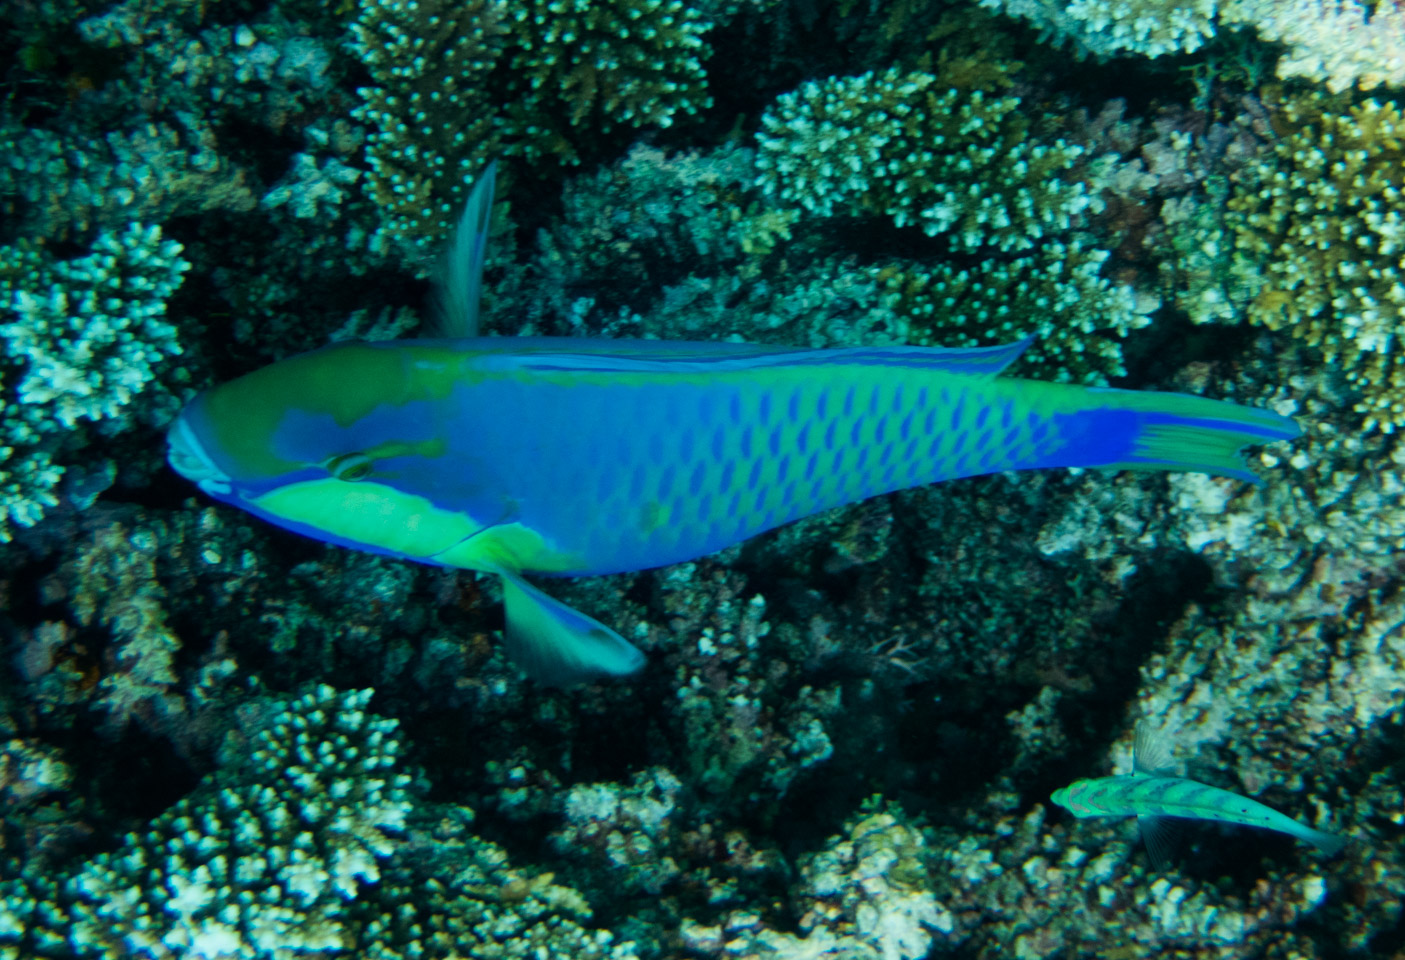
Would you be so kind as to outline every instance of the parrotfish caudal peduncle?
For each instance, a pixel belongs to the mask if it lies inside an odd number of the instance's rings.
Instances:
[[[508,650],[532,677],[553,685],[634,672],[643,656],[616,632],[530,586],[522,574],[576,576],[638,570],[693,559],[801,517],[905,487],[1006,470],[1087,467],[1200,471],[1253,480],[1236,453],[1242,446],[1297,437],[1294,421],[1266,411],[1187,395],[1090,388],[998,377],[1030,342],[974,350],[895,347],[812,350],[727,343],[469,337],[338,344],[278,362],[198,395],[181,414],[169,433],[169,462],[208,494],[308,537],[397,557],[499,574],[504,577]],[[491,166],[477,184],[450,246],[440,299],[449,324],[467,332],[474,325],[494,176]]]
[[[1123,816],[1137,816],[1139,828],[1154,862],[1165,863],[1167,846],[1164,822],[1167,818],[1202,820],[1246,825],[1285,833],[1313,845],[1329,856],[1341,851],[1347,839],[1312,828],[1265,805],[1237,793],[1173,775],[1170,757],[1144,724],[1139,724],[1135,733],[1132,775],[1079,780],[1052,793],[1051,800],[1081,818]]]

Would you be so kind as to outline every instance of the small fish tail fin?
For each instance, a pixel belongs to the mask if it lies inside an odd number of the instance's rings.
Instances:
[[[1177,393],[1131,391],[1044,384],[1051,423],[1066,443],[1042,465],[1117,469],[1200,472],[1258,482],[1239,453],[1244,446],[1294,439],[1302,432],[1293,420],[1269,411],[1225,401]]]
[[[1298,838],[1313,845],[1325,856],[1332,857],[1341,852],[1348,842],[1348,837],[1303,826]]]

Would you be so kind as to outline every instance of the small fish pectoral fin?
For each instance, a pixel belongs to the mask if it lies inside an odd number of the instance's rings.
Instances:
[[[644,663],[643,654],[617,633],[594,619],[547,595],[513,573],[498,571],[503,576],[506,617],[505,640],[509,657],[534,680],[548,686],[568,686],[604,677],[624,676],[636,672]]]
[[[1138,815],[1137,820],[1140,833],[1154,867],[1159,871],[1165,870],[1169,862],[1171,850],[1180,829],[1172,818],[1152,815]]]

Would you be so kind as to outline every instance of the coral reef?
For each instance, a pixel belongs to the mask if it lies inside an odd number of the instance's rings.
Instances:
[[[1243,320],[1285,332],[1321,352],[1362,394],[1356,408],[1365,415],[1365,427],[1393,431],[1405,415],[1405,373],[1401,372],[1398,346],[1405,300],[1399,257],[1405,238],[1405,222],[1396,206],[1405,181],[1401,163],[1405,121],[1395,104],[1369,99],[1353,106],[1339,105],[1319,93],[1285,98],[1272,115],[1278,133],[1270,151],[1232,173],[1222,223],[1191,224],[1187,245],[1199,248],[1219,269],[1199,272],[1183,303],[1196,321]]]
[[[928,235],[945,235],[956,250],[972,251],[987,247],[1017,252],[1069,229],[1082,214],[1099,208],[1095,189],[1071,173],[1085,151],[1060,139],[1041,143],[1018,97],[987,95],[980,90],[941,89],[934,74],[889,72],[807,83],[798,90],[780,97],[762,119],[763,133],[758,137],[760,180],[767,193],[823,216],[851,206],[891,217],[896,225],[916,224]]]
[[[1213,35],[1220,11],[1215,0],[1195,0],[1191,3],[1144,0],[1113,2],[1106,0],[1082,0],[1072,3],[1057,3],[1046,0],[981,0],[982,5],[1026,20],[1047,33],[1064,40],[1071,40],[1080,51],[1097,56],[1133,53],[1154,57],[1177,52],[1195,52]]]
[[[63,474],[62,452],[76,446],[71,435],[77,424],[101,421],[109,433],[131,418],[133,399],[148,386],[169,358],[181,352],[176,326],[166,318],[167,302],[190,267],[178,242],[163,238],[160,227],[135,223],[120,231],[100,233],[85,257],[56,261],[36,244],[23,241],[0,249],[0,339],[8,363],[0,387],[4,418],[0,483],[0,539],[7,538],[11,524],[32,525],[59,501],[54,491]]]
[[[981,0],[982,5],[1028,21],[1046,34],[1071,43],[1079,53],[1100,58],[1128,54],[1151,57],[1200,51],[1210,39],[1236,29],[1252,28],[1262,39],[1287,45],[1286,53],[1277,61],[1277,74],[1283,78],[1299,77],[1324,84],[1334,93],[1355,86],[1365,90],[1405,83],[1405,60],[1399,53],[1405,43],[1405,14],[1396,3],[1366,4],[1353,0],[1197,0],[1191,4],[1161,0],[1083,0],[1068,4],[1042,0]]]
[[[710,105],[701,59],[707,52],[702,36],[711,26],[692,5],[675,0],[570,0],[563,2],[480,0],[468,5],[432,1],[362,0],[354,29],[353,49],[377,85],[360,89],[363,102],[354,115],[371,127],[367,151],[369,193],[383,213],[384,229],[414,263],[435,251],[458,216],[469,185],[490,158],[507,153],[538,163],[549,157],[576,163],[584,141],[614,128],[668,127],[678,114],[694,114]]]
[[[1277,956],[1314,960],[1395,947],[1405,892],[1400,833],[1405,699],[1400,337],[1400,10],[1392,3],[989,0],[980,6],[781,0],[359,0],[354,4],[61,0],[13,6],[0,29],[0,686],[0,958],[701,958]],[[163,469],[161,429],[192,390],[332,341],[415,336],[442,237],[459,215],[465,187],[491,157],[500,170],[482,316],[487,334],[757,341],[810,347],[1034,341],[1014,375],[1206,394],[1298,416],[1305,436],[1252,454],[1258,487],[1203,477],[1043,473],[979,478],[848,505],[674,568],[552,583],[552,594],[618,629],[649,656],[628,681],[557,691],[527,683],[503,653],[498,582],[323,545],[213,503]],[[1169,866],[1152,871],[1126,823],[1074,821],[1046,808],[1049,792],[1075,779],[1121,769],[1138,719],[1162,727],[1192,774],[1352,838],[1336,860],[1257,833],[1193,831]]]
[[[929,854],[922,832],[903,822],[900,811],[865,814],[845,824],[843,836],[832,837],[823,851],[800,858],[801,879],[793,892],[801,914],[799,935],[767,928],[755,913],[735,912],[718,925],[685,924],[682,933],[686,945],[699,956],[800,958],[833,956],[862,960],[914,960],[927,956],[938,936],[953,933],[955,918],[937,899],[931,889]],[[940,937],[944,945],[954,944],[959,938]]]

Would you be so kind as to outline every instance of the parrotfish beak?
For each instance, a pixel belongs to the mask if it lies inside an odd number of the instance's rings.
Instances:
[[[216,465],[204,448],[190,423],[187,409],[177,419],[168,432],[168,461],[175,471],[198,485],[202,490],[211,495],[228,494],[231,489],[231,478]]]

